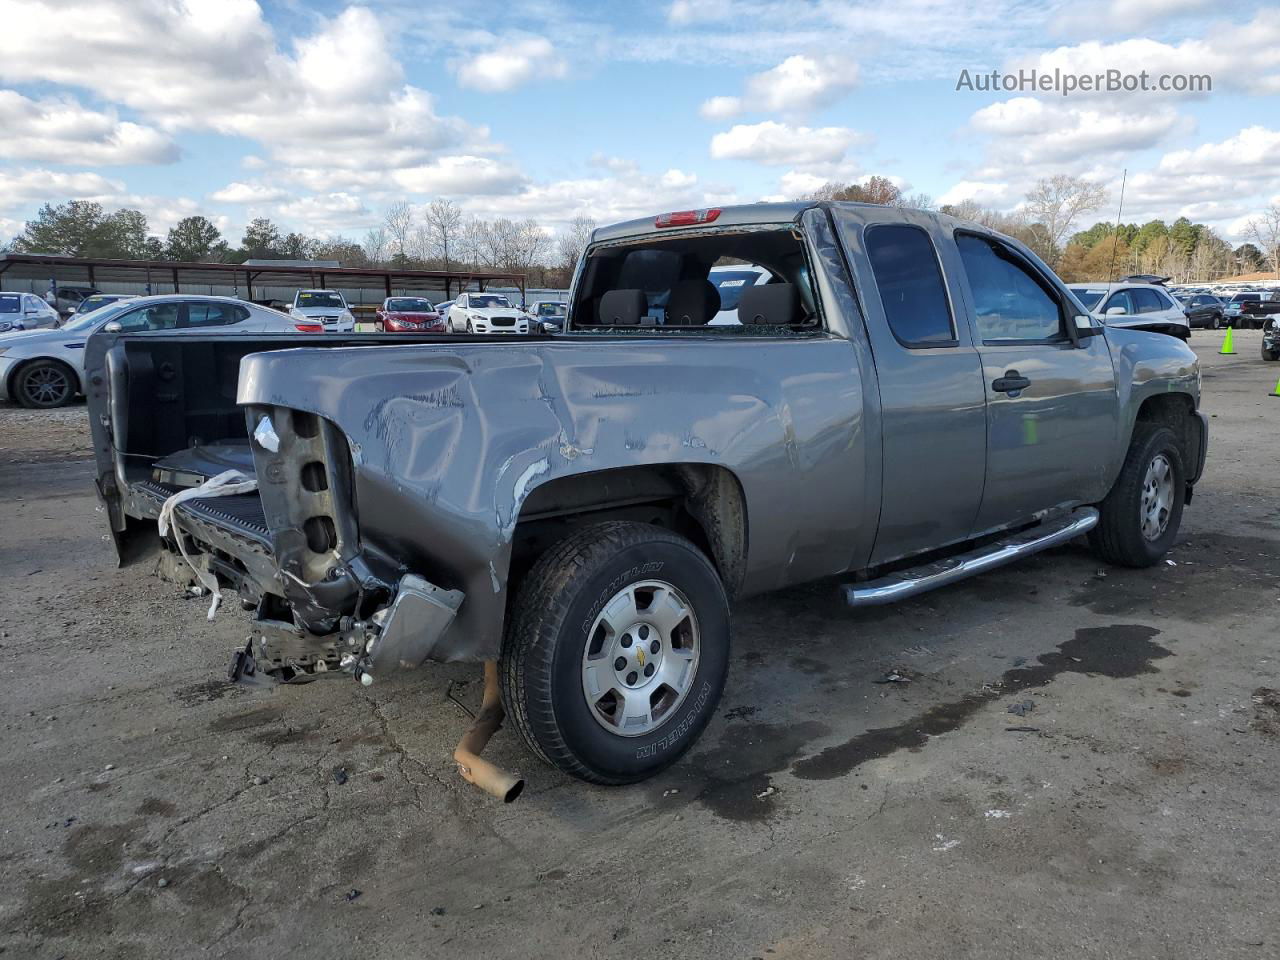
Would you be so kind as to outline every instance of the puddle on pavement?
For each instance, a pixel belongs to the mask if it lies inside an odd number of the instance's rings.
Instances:
[[[1151,662],[1173,654],[1151,640],[1161,632],[1149,626],[1119,624],[1103,627],[1077,629],[1072,639],[1060,645],[1056,651],[1041,655],[1034,664],[1008,670],[1002,676],[1000,684],[955,701],[939,704],[893,727],[871,729],[843,743],[794,762],[791,769],[797,778],[807,780],[829,780],[844,776],[862,764],[902,750],[923,747],[931,737],[953,731],[989,703],[1027,689],[1043,687],[1063,672],[1101,675],[1114,678],[1126,678],[1157,671]]]
[[[830,729],[815,720],[789,724],[753,723],[733,723],[726,728],[716,746],[699,752],[690,762],[687,769],[698,771],[700,784],[680,789],[693,789],[697,802],[721,818],[736,822],[763,822],[773,819],[781,796],[769,777],[792,763],[808,744],[828,733]]]

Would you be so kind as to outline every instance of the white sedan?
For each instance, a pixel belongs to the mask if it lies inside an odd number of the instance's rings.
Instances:
[[[448,309],[447,326],[450,333],[463,332],[481,334],[527,334],[529,330],[529,317],[511,304],[507,297],[486,293],[464,293],[459,296]]]
[[[65,405],[82,392],[84,348],[91,334],[107,326],[125,332],[160,330],[209,334],[216,332],[296,332],[292,320],[282,313],[239,300],[222,297],[171,295],[128,299],[76,316],[62,328],[16,332],[0,335],[0,393],[28,408],[47,408]]]
[[[59,313],[40,297],[31,293],[9,292],[0,292],[0,333],[36,329],[44,327],[57,327],[59,320]]]

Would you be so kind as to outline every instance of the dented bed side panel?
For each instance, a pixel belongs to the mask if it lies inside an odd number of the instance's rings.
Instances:
[[[851,566],[850,545],[862,542],[866,471],[861,378],[850,341],[831,336],[742,339],[714,336],[671,339],[582,335],[554,341],[278,351],[244,357],[237,402],[250,407],[287,407],[316,414],[336,425],[349,442],[361,543],[437,584],[466,594],[456,620],[431,656],[445,660],[492,659],[500,649],[512,537],[530,492],[551,480],[622,467],[693,463],[723,466],[736,477],[744,494],[751,538],[741,592],[758,592],[841,572]]]

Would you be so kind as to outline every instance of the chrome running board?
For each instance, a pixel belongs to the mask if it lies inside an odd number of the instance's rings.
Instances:
[[[999,567],[1016,560],[1064,543],[1089,531],[1098,524],[1099,512],[1091,507],[1082,507],[1064,516],[966,553],[905,570],[877,580],[844,586],[846,603],[855,607],[887,604],[923,593]]]

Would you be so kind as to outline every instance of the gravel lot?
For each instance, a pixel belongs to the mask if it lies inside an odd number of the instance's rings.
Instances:
[[[0,405],[0,831],[0,954],[18,957],[563,957],[1053,957],[1266,958],[1280,955],[1276,818],[1280,781],[1280,443],[1280,399],[1267,399],[1280,367],[1259,360],[1259,333],[1236,333],[1237,356],[1217,356],[1221,335],[1196,331],[1212,428],[1209,464],[1169,564],[1145,571],[1106,569],[1075,544],[959,586],[876,612],[841,609],[830,582],[752,600],[735,607],[735,659],[720,713],[694,752],[661,778],[630,789],[598,789],[562,777],[531,758],[511,730],[499,733],[489,752],[530,779],[523,798],[504,807],[459,780],[448,757],[467,720],[448,692],[474,707],[479,698],[478,668],[438,667],[366,689],[344,679],[258,692],[222,683],[228,656],[247,631],[232,604],[210,625],[204,607],[141,569],[117,570],[92,487],[85,408],[35,413]],[[891,667],[908,673],[911,683],[872,684]]]

